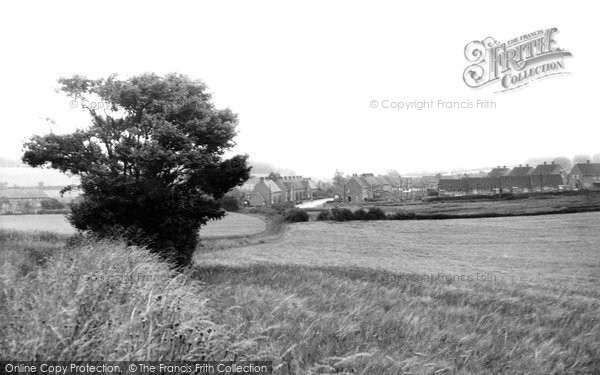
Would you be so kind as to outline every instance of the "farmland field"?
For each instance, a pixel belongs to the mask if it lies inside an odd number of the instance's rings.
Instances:
[[[546,214],[559,213],[565,210],[571,210],[571,212],[579,212],[600,211],[600,192],[588,192],[577,195],[569,194],[539,194],[525,198],[496,200],[492,198],[482,199],[447,200],[443,201],[408,201],[401,204],[365,203],[363,207],[376,206],[389,213],[400,211],[411,212],[419,216],[438,215],[443,215],[451,217],[466,218],[472,215],[509,215]],[[357,205],[341,204],[327,204],[328,208],[335,205],[352,209],[356,209]]]
[[[269,337],[256,351],[278,354],[291,350],[304,368],[330,372],[353,371],[361,374],[533,373],[600,372],[600,212],[530,217],[420,221],[350,222],[344,223],[314,222],[293,224],[279,240],[269,243],[196,254],[197,276],[211,288],[211,304],[227,325],[239,327],[245,335]]]
[[[0,229],[4,229],[26,231],[46,231],[64,234],[71,234],[75,232],[74,228],[69,224],[64,215],[0,215]],[[266,225],[264,221],[256,217],[237,213],[228,213],[223,219],[210,222],[201,229],[201,237],[221,237],[243,235],[247,235],[259,233],[266,229]]]

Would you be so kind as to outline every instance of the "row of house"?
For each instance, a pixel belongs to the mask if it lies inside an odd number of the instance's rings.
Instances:
[[[272,179],[267,177],[260,177],[256,183],[252,184],[251,189],[247,195],[246,203],[251,206],[266,206],[286,202],[299,202],[312,199],[314,192],[318,189],[318,185],[311,179],[300,176],[284,176],[277,178]]]
[[[480,194],[502,192],[519,192],[554,191],[562,188],[581,189],[600,189],[600,163],[594,163],[588,162],[576,164],[568,174],[559,164],[545,162],[534,168],[528,165],[520,165],[511,169],[504,166],[499,166],[491,170],[486,177],[474,177],[464,176],[460,178],[441,178],[438,185],[438,192],[443,193],[451,193]]]
[[[358,175],[354,173],[345,185],[343,195],[343,201],[350,203],[362,203],[368,200],[377,198],[397,200],[406,189],[418,187],[421,189],[431,188],[431,186],[437,184],[437,177],[423,177],[417,178],[394,176],[376,176],[371,173],[366,173]]]
[[[485,175],[474,177],[468,175],[452,177],[445,177],[440,175],[420,177],[375,176],[371,173],[359,174],[353,174],[346,184],[343,193],[343,201],[350,203],[360,203],[377,198],[395,200],[402,199],[402,194],[418,190],[423,194],[429,193],[438,194],[491,194],[501,192],[513,192],[517,193],[549,191],[554,191],[566,188],[577,189],[600,190],[600,163],[594,163],[588,162],[576,164],[568,174],[561,166],[553,162],[545,162],[534,167],[527,164],[511,168],[504,166],[498,166]]]
[[[39,213],[42,209],[50,207],[56,207],[56,203],[64,207],[80,199],[81,192],[78,190],[74,190],[62,193],[60,187],[31,188],[27,187],[16,187],[8,188],[0,188],[0,214],[32,214]],[[44,206],[45,201],[53,201],[55,203]]]
[[[42,209],[42,201],[52,199],[43,191],[45,190],[30,188],[6,188],[4,189],[0,189],[0,214],[11,214],[36,213]]]

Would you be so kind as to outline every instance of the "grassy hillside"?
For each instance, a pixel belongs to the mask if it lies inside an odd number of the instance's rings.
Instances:
[[[253,344],[252,338],[239,339],[234,329],[212,322],[210,318],[217,315],[207,306],[208,293],[196,282],[185,275],[176,275],[163,263],[143,249],[127,247],[120,243],[85,240],[79,243],[71,239],[69,247],[65,236],[47,233],[22,233],[0,230],[0,358],[26,360],[130,360],[197,360],[242,358]],[[256,353],[249,351],[255,359]]]

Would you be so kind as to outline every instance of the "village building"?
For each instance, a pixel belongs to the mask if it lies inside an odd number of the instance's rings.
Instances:
[[[505,166],[499,166],[495,168],[494,168],[488,173],[487,177],[493,178],[497,178],[499,177],[508,175],[510,173],[510,169]]]
[[[42,208],[42,202],[51,198],[42,189],[22,188],[8,188],[6,189],[0,189],[0,214],[11,214],[38,213]]]
[[[250,205],[255,206],[262,206],[280,203],[284,201],[283,191],[280,187],[275,181],[261,177],[258,183],[255,184],[252,193],[250,194],[249,201]]]
[[[253,206],[266,206],[286,202],[291,202],[296,203],[304,200],[313,199],[313,194],[320,188],[312,179],[299,176],[284,176],[277,179],[270,179],[266,177],[260,177],[256,183],[252,185],[252,190],[247,193],[247,204]]]
[[[527,164],[524,166],[520,164],[518,167],[514,167],[509,173],[508,176],[528,176],[532,174],[533,174],[534,170],[535,169]]]
[[[364,177],[353,174],[346,184],[344,190],[344,201],[357,204],[362,203],[369,199],[373,199],[373,191],[367,182]]]
[[[585,163],[579,163],[574,166],[571,171],[569,175],[569,184],[572,188],[576,189],[595,190],[600,190],[600,163],[591,163],[589,160]]]
[[[307,190],[302,180],[302,176],[284,176],[282,182],[286,187],[288,194],[288,200],[294,202],[299,202],[303,200],[307,199],[308,193],[307,195]]]

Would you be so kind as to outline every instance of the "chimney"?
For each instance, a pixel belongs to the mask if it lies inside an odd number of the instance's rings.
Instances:
[[[522,164],[519,164],[519,167],[522,167]]]
[[[265,178],[264,177],[260,177],[260,181],[263,182],[264,182]]]
[[[506,169],[506,165],[504,165],[503,168]]]
[[[554,165],[555,163],[556,162],[552,161],[551,164]]]
[[[527,164],[526,163],[526,167],[529,167],[531,165]]]
[[[590,164],[590,160],[588,158],[587,163],[588,164]]]
[[[548,162],[544,161],[544,165],[547,165],[547,163]]]

